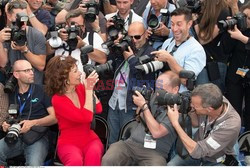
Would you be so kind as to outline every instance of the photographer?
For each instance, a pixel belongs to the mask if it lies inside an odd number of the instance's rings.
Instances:
[[[11,118],[2,124],[2,128],[7,133],[6,137],[0,140],[0,165],[6,165],[6,159],[15,157],[21,154],[25,155],[26,162],[26,166],[42,166],[45,159],[47,155],[49,146],[48,137],[48,128],[45,127],[55,124],[57,121],[55,117],[54,110],[51,104],[51,100],[45,93],[42,86],[34,84],[34,76],[33,69],[31,65],[28,61],[24,60],[19,60],[14,63],[13,68],[13,74],[18,82],[15,92],[9,95],[10,101],[9,116],[14,118]],[[15,122],[11,125],[10,121],[14,121]],[[40,131],[34,133],[38,128]],[[13,104],[15,108],[11,108]],[[42,128],[44,131],[40,132]],[[30,141],[32,139],[35,141]]]
[[[222,47],[223,42],[228,40],[229,35],[228,35],[227,31],[223,31],[220,27],[220,20],[225,20],[227,17],[232,15],[231,9],[226,1],[227,0],[217,0],[217,2],[205,0],[202,3],[201,13],[196,21],[194,21],[195,25],[194,26],[195,33],[194,37],[198,40],[203,47],[206,53],[206,65],[197,78],[196,84],[213,83],[217,85],[221,89],[224,95],[225,89],[225,80],[227,69],[227,63],[229,55],[224,52]]]
[[[109,14],[108,13],[105,17],[107,20],[107,28],[117,23],[114,23],[114,17],[123,19],[124,23],[124,30],[126,31],[128,30],[128,26],[132,23],[136,21],[143,22],[143,18],[135,13],[131,8],[131,4],[132,5],[134,0],[116,0],[117,12]]]
[[[46,53],[45,38],[43,34],[39,31],[33,27],[27,26],[27,9],[26,11],[27,6],[26,2],[14,0],[7,5],[7,18],[11,21],[13,25],[9,28],[5,28],[1,31],[0,36],[0,47],[1,67],[5,67],[8,61],[11,66],[16,60],[23,59],[28,60],[32,65],[35,69],[35,83],[39,84],[43,84],[43,70],[45,66],[46,58]]]
[[[170,32],[171,22],[170,14],[175,8],[174,4],[169,3],[169,0],[150,0],[150,5],[147,6],[143,14],[144,23],[148,28],[147,32],[149,36],[150,37],[148,37],[151,42],[153,47],[158,50],[162,45],[165,40],[170,36]],[[158,22],[158,24],[155,23]]]
[[[237,160],[234,157],[236,154],[233,147],[237,141],[241,126],[241,120],[238,114],[231,105],[228,100],[224,98],[220,90],[216,85],[212,84],[202,84],[204,85],[199,85],[192,91],[191,98],[191,105],[192,109],[189,113],[193,127],[198,127],[198,131],[195,135],[194,140],[190,137],[187,134],[179,124],[179,112],[176,103],[173,108],[168,106],[167,114],[171,122],[182,142],[189,154],[186,158],[182,158],[178,155],[171,159],[168,165],[173,166],[197,166],[204,165],[202,166],[222,165],[222,163],[226,165],[231,165],[237,166],[238,164]]]
[[[146,83],[152,87],[154,86],[155,80],[155,75],[154,73],[143,75],[139,75],[139,71],[134,67],[139,64],[139,59],[141,56],[148,55],[152,59],[153,59],[150,53],[155,50],[147,43],[145,31],[146,31],[142,22],[132,22],[128,29],[128,36],[130,40],[130,44],[126,43],[129,50],[120,49],[123,55],[119,55],[116,53],[110,53],[109,58],[113,60],[115,72],[114,73],[114,89],[111,97],[109,101],[109,110],[107,119],[110,131],[109,145],[117,141],[119,135],[119,131],[122,127],[125,124],[134,117],[136,107],[132,100],[132,94],[131,89],[135,86],[141,86]],[[132,50],[133,46],[135,46],[134,50]]]
[[[80,9],[83,13],[85,15],[85,19],[86,30],[89,32],[95,32],[99,34],[105,42],[106,38],[106,20],[103,13],[100,11],[99,10],[99,0],[74,0],[69,3],[70,4],[65,5],[64,9],[59,12],[55,18],[56,25],[57,24],[61,24],[66,22],[65,20],[65,16],[67,15],[70,10]],[[86,13],[90,13],[91,14],[95,12],[96,14],[95,19],[92,15],[93,18],[87,17],[90,16]],[[91,5],[91,9],[90,11],[90,7]],[[94,11],[93,9],[94,7]]]
[[[105,155],[103,156],[102,163],[103,166],[126,166],[131,165],[135,163],[140,166],[165,166],[170,150],[176,139],[176,133],[171,125],[169,120],[165,113],[165,108],[158,106],[155,98],[156,94],[151,97],[150,102],[147,102],[143,96],[138,91],[134,91],[136,95],[133,95],[133,102],[137,105],[140,112],[140,121],[135,127],[131,129],[131,133],[130,137],[126,140],[121,140],[111,145]],[[158,78],[156,82],[156,88],[161,89],[173,94],[177,94],[179,89],[180,83],[180,79],[177,74],[171,71],[168,71],[161,74]],[[149,147],[145,139],[146,137],[154,143],[155,147]],[[149,105],[151,108],[150,110]]]
[[[166,62],[171,70],[178,74],[182,69],[189,70],[194,72],[196,77],[197,77],[204,67],[206,62],[206,57],[204,49],[194,37],[190,36],[189,31],[192,25],[192,16],[190,10],[183,8],[178,8],[174,10],[171,14],[171,20],[172,24],[171,29],[173,33],[174,37],[167,40],[163,43],[161,50],[152,52],[152,54],[155,54],[155,59],[159,61]],[[180,92],[181,92],[186,90],[185,86],[181,85]],[[185,85],[185,81],[183,79],[181,83]]]
[[[29,23],[28,25],[33,27],[40,31],[44,34],[44,37],[47,33],[47,32],[50,28],[52,26],[51,17],[50,13],[46,10],[41,8],[43,3],[43,1],[41,0],[26,0],[27,2],[27,14],[29,18]]]
[[[250,74],[249,70],[250,64],[250,25],[250,1],[239,10],[247,16],[244,19],[247,24],[247,29],[241,32],[236,24],[233,29],[229,29],[228,31],[230,34],[232,39],[224,41],[224,45],[228,47],[225,48],[225,53],[232,54],[230,59],[229,64],[226,80],[226,96],[230,102],[242,118],[243,124],[245,127],[245,131],[250,131],[250,117],[249,119],[250,111],[250,104],[247,102],[250,102]],[[245,109],[243,112],[243,98],[245,103]],[[233,18],[227,19],[229,20]]]
[[[80,9],[76,9],[69,12],[66,16],[66,21],[67,25],[66,28],[63,28],[59,30],[59,35],[63,41],[63,42],[58,48],[54,48],[53,49],[48,40],[47,43],[48,53],[52,53],[55,52],[55,55],[62,55],[66,56],[70,55],[74,58],[78,60],[78,67],[81,72],[83,72],[83,66],[80,57],[81,51],[80,53],[80,48],[87,45],[93,45],[94,51],[88,54],[89,59],[89,63],[95,64],[94,63],[96,62],[102,64],[106,62],[107,58],[105,53],[106,51],[107,50],[103,49],[101,45],[103,42],[102,38],[96,33],[91,33],[86,31],[84,19],[84,15]],[[70,35],[69,33],[75,34],[73,39],[69,39]]]

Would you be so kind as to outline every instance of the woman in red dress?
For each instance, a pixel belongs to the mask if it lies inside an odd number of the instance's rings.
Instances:
[[[85,81],[86,85],[81,83],[82,79],[81,76],[81,72],[77,69],[76,60],[70,56],[66,57],[60,56],[55,56],[48,62],[45,73],[45,78],[46,90],[49,95],[52,95],[52,104],[54,108],[58,122],[60,134],[58,141],[58,145],[57,152],[60,159],[65,166],[80,166],[101,165],[101,160],[103,153],[103,146],[99,138],[91,128],[90,128],[93,117],[93,94],[97,100],[96,107],[96,113],[100,113],[102,110],[101,104],[94,94],[93,90],[94,86],[98,80],[98,74],[94,71],[89,75]]]

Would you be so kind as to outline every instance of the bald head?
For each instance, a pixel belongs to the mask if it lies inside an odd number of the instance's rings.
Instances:
[[[141,30],[144,31],[145,30],[144,26],[145,25],[141,22],[135,21],[137,22],[134,22],[129,25],[128,32],[133,31],[135,29]]]
[[[31,64],[26,60],[19,60],[15,61],[15,62],[13,66],[13,71],[18,71],[19,70],[32,68]]]
[[[163,73],[157,78],[156,87],[162,89],[163,89],[168,92],[173,94],[178,93],[181,82],[179,76],[175,73],[172,71],[167,71]]]
[[[144,24],[141,22],[134,22],[132,23],[131,23],[128,29],[128,35],[133,38],[132,39],[137,49],[140,49],[146,42],[146,32],[145,34],[146,29],[144,28]]]

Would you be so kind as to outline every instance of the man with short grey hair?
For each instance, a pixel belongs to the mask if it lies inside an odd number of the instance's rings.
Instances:
[[[206,166],[221,165],[226,165],[235,166],[239,164],[235,158],[234,144],[236,144],[240,130],[241,126],[241,120],[238,114],[229,102],[229,101],[224,98],[220,90],[216,85],[210,83],[197,86],[192,92],[191,97],[191,105],[192,109],[189,113],[192,122],[192,126],[199,128],[194,138],[194,140],[190,137],[187,134],[180,125],[178,120],[179,118],[179,114],[176,103],[173,108],[169,106],[167,114],[171,122],[177,133],[185,148],[189,154],[186,158],[182,158],[177,154],[167,165],[174,166],[197,166],[202,165]]]

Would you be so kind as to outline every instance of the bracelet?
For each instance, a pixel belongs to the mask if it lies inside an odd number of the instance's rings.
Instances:
[[[30,19],[34,17],[35,17],[34,13],[31,14],[27,17]]]
[[[141,106],[141,111],[144,111],[149,108],[148,107],[147,103],[144,103],[142,107]],[[145,106],[146,106],[146,107],[145,108]]]

